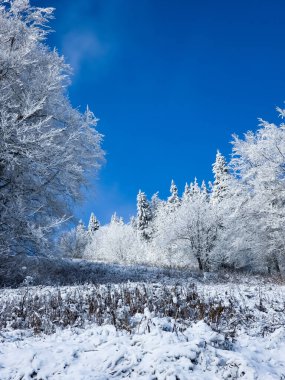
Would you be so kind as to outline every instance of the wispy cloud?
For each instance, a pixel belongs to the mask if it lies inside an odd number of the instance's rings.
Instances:
[[[58,11],[59,12],[55,23],[55,27],[57,31],[58,45],[66,60],[72,67],[75,72],[79,72],[84,63],[91,63],[95,62],[96,66],[104,67],[105,64],[114,58],[114,54],[117,50],[118,36],[118,29],[117,27],[120,23],[120,17],[117,11],[117,6],[113,1],[105,2],[104,0],[94,3],[87,0],[75,1],[62,0],[61,4]],[[60,23],[56,23],[60,20]]]
[[[105,43],[98,38],[98,36],[90,31],[72,30],[63,37],[62,42],[62,50],[67,62],[71,65],[74,71],[78,71],[84,62],[90,62],[95,59],[103,58],[107,56],[109,51],[109,44]]]

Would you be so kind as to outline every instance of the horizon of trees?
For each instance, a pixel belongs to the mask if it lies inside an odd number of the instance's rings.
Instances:
[[[146,194],[140,190],[137,197],[137,214],[127,224],[115,215],[109,224],[99,227],[94,231],[85,231],[87,235],[85,250],[78,256],[92,260],[130,264],[147,264],[171,267],[197,267],[203,271],[222,269],[240,269],[256,272],[284,272],[285,255],[285,126],[283,122],[278,126],[260,119],[259,129],[255,132],[248,131],[242,139],[234,134],[232,144],[232,157],[228,163],[223,155],[218,150],[212,167],[214,181],[207,186],[204,181],[199,186],[196,177],[192,183],[186,185],[181,197],[173,180],[170,189],[170,196],[165,200],[159,199],[157,192],[149,201]],[[284,118],[285,110],[277,108],[280,118]],[[70,254],[63,250],[64,255]]]

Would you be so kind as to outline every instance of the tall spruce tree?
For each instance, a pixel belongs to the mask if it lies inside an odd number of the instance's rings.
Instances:
[[[190,187],[189,192],[190,198],[198,194],[200,194],[201,189],[200,188],[196,177],[195,176],[194,183],[192,181],[190,184],[189,189]]]
[[[111,219],[110,224],[116,224],[123,225],[124,223],[123,218],[118,216],[116,212],[111,216]]]
[[[183,201],[190,198],[190,196],[191,192],[190,187],[187,182],[186,182],[183,195],[182,198]]]
[[[94,214],[93,211],[90,216],[90,218],[88,226],[88,232],[92,234],[93,233],[97,231],[99,229],[100,225],[99,221],[98,220]]]
[[[203,179],[201,186],[201,193],[207,200],[208,198],[208,190],[205,182]]]
[[[161,206],[163,200],[159,199],[158,192],[156,192],[151,198],[150,205],[152,214],[152,218],[153,220],[156,216],[160,206]]]
[[[152,212],[150,204],[147,199],[146,194],[140,190],[137,196],[137,228],[139,232],[144,239],[149,240],[151,237],[151,233],[150,224],[152,220]]]
[[[179,207],[181,201],[180,200],[178,193],[178,189],[175,183],[174,184],[174,180],[171,181],[170,191],[171,195],[168,197],[167,204],[168,208],[170,212],[174,210],[178,207]]]
[[[212,188],[212,199],[214,202],[218,202],[222,200],[226,195],[229,187],[229,170],[224,156],[218,150],[216,155],[216,159],[214,164],[213,165],[214,182]]]

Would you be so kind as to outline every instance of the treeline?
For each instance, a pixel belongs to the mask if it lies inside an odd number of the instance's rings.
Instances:
[[[282,122],[279,126],[260,120],[260,128],[255,132],[247,132],[242,139],[234,135],[231,160],[227,163],[225,157],[218,151],[213,166],[214,183],[199,185],[196,178],[190,185],[186,184],[183,194],[179,196],[178,190],[173,180],[170,189],[170,195],[167,200],[161,200],[156,193],[149,201],[144,192],[139,192],[137,198],[137,214],[128,224],[114,214],[110,223],[101,227],[93,214],[87,231],[82,224],[62,237],[61,247],[64,253],[96,260],[125,263],[146,263],[160,266],[181,267],[190,267],[197,266],[204,271],[227,268],[233,270],[240,269],[258,272],[280,272],[284,269],[285,249],[285,133],[285,126]],[[279,116],[283,119],[285,111],[278,108]]]

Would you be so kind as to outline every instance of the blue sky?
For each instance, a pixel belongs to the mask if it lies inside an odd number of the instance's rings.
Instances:
[[[100,121],[97,128],[105,135],[103,147],[107,153],[107,161],[100,173],[95,187],[87,193],[87,200],[77,211],[77,215],[87,221],[92,210],[104,224],[115,210],[126,219],[135,212],[137,191],[141,188],[149,197],[158,190],[161,197],[167,197],[172,177],[182,193],[185,182],[197,177],[199,181],[212,179],[211,166],[218,148],[227,156],[231,150],[230,142],[232,133],[242,134],[248,130],[257,129],[257,116],[276,122],[275,106],[282,105],[285,98],[284,84],[285,38],[284,18],[285,4],[283,0],[198,1],[138,0],[31,0],[34,5],[56,7],[52,28],[56,31],[50,35],[48,42],[52,48],[56,46],[74,68],[74,72],[69,93],[72,104],[83,109],[88,104]]]

